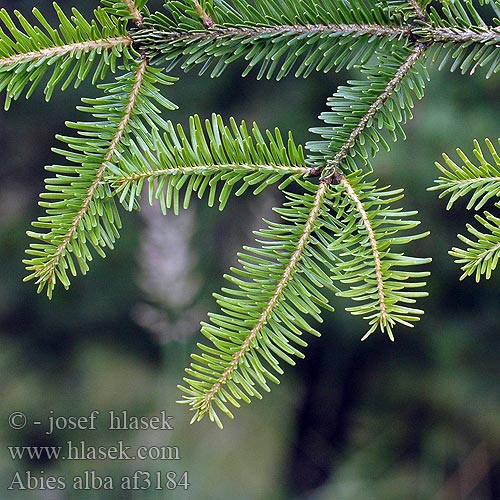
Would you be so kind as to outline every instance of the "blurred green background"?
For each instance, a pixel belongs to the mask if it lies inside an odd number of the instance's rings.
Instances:
[[[0,499],[107,499],[303,500],[492,500],[500,498],[500,311],[499,304],[500,272],[477,286],[471,278],[459,283],[460,270],[446,253],[471,216],[460,203],[451,214],[445,211],[445,203],[426,190],[438,174],[433,164],[444,150],[452,154],[457,145],[470,152],[473,138],[499,137],[499,75],[487,80],[479,73],[471,77],[432,70],[426,98],[415,105],[414,118],[406,127],[407,141],[395,143],[390,154],[379,154],[374,163],[382,182],[406,189],[405,209],[419,209],[423,229],[432,232],[413,252],[433,258],[429,282],[430,297],[420,303],[427,313],[414,329],[397,329],[395,344],[379,333],[360,343],[365,327],[362,321],[343,312],[344,303],[335,299],[336,313],[325,314],[321,339],[312,338],[304,360],[288,368],[281,384],[266,397],[240,409],[222,432],[208,421],[190,426],[188,409],[175,403],[181,397],[177,388],[196,342],[201,340],[197,325],[215,305],[211,293],[222,287],[222,274],[235,262],[238,249],[252,241],[251,230],[261,228],[272,207],[281,204],[280,192],[270,188],[258,197],[233,198],[223,213],[194,201],[189,211],[163,217],[158,207],[143,206],[141,213],[128,214],[122,211],[124,226],[115,250],[104,260],[96,257],[87,276],[74,279],[70,291],[57,290],[51,302],[35,293],[34,283],[23,283],[23,259],[30,222],[42,213],[36,202],[43,188],[44,166],[60,160],[50,151],[57,143],[53,135],[65,132],[64,121],[80,119],[75,107],[82,96],[98,95],[98,90],[87,85],[58,94],[46,104],[40,91],[29,101],[19,100],[8,113],[0,112],[0,395]],[[183,123],[192,112],[207,117],[213,112],[258,123],[261,129],[279,127],[283,131],[292,130],[298,143],[312,138],[307,129],[315,124],[328,96],[352,74],[315,74],[306,80],[256,81],[254,74],[242,79],[236,64],[216,80],[187,73],[169,91],[168,97],[181,107],[168,118]],[[178,447],[180,460],[118,461],[12,460],[6,446],[64,446],[69,440],[93,446],[130,445]],[[159,415],[162,410],[172,417],[174,431],[109,431],[106,417],[108,410],[136,415]],[[150,474],[188,471],[189,488],[120,490],[120,478],[139,470]],[[58,430],[48,435],[46,425],[49,415],[88,416],[93,409],[101,412],[96,430]],[[63,476],[69,486],[62,490],[6,490],[18,471],[24,479],[28,470],[38,477]],[[71,480],[87,471],[114,479],[114,490],[73,490]],[[49,1],[1,1],[0,6],[28,13],[34,4],[46,13],[52,12]],[[22,430],[10,430],[7,417],[16,410],[26,413],[29,424]],[[98,3],[94,1],[78,8],[89,13]],[[60,0],[60,5],[68,10],[75,2]],[[149,2],[151,9],[161,8],[161,2]]]

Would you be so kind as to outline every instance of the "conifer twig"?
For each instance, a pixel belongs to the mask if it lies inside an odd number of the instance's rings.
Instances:
[[[347,179],[343,176],[337,174],[336,181],[345,188],[346,193],[354,203],[368,236],[374,263],[374,267],[377,285],[377,290],[380,313],[380,321],[384,326],[389,318],[386,310],[386,301],[384,287],[384,278],[382,270],[381,258],[378,248],[377,238],[374,232],[369,216],[357,194]],[[391,340],[394,341],[394,337],[390,328],[388,333]],[[369,333],[364,336],[362,340],[364,340],[368,337]]]
[[[201,413],[205,413],[209,412],[212,402],[222,386],[226,384],[246,355],[251,350],[254,341],[262,329],[269,320],[276,306],[279,302],[285,289],[290,281],[314,230],[314,227],[320,213],[321,207],[329,186],[328,182],[322,182],[317,191],[313,205],[305,224],[300,238],[297,244],[294,252],[290,258],[281,278],[274,291],[265,309],[262,313],[258,321],[253,327],[238,351],[234,353],[230,362],[227,367],[217,381],[206,393],[203,398],[203,406],[197,410]]]
[[[81,222],[87,213],[98,188],[101,183],[107,168],[107,163],[112,160],[126,131],[127,125],[132,115],[141,87],[148,62],[144,56],[137,67],[135,78],[135,83],[129,96],[127,105],[124,110],[123,116],[118,126],[104,158],[89,189],[80,209],[75,216],[62,241],[57,248],[51,260],[48,265],[48,277],[47,282],[51,282],[56,269],[68,246],[74,237]]]
[[[341,148],[335,155],[333,159],[328,161],[327,168],[327,174],[323,179],[328,179],[339,173],[343,162],[347,157],[368,124],[373,119],[393,93],[403,79],[411,69],[415,63],[424,53],[428,46],[421,43],[417,43],[413,51],[407,57],[398,69],[393,77],[387,84],[384,90],[370,106]]]

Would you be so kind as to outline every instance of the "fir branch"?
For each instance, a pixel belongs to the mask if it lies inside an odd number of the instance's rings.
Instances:
[[[0,9],[0,90],[7,89],[5,108],[8,109],[11,101],[18,99],[28,85],[27,97],[29,97],[51,68],[52,74],[45,86],[46,99],[49,100],[56,85],[60,82],[63,90],[73,83],[77,86],[94,70],[92,79],[94,83],[105,76],[110,69],[114,73],[117,59],[122,56],[126,62],[133,58],[132,40],[126,31],[124,23],[118,22],[103,9],[99,8],[94,11],[95,20],[88,22],[76,8],[72,10],[72,17],[68,18],[57,4],[53,5],[61,25],[58,30],[51,27],[46,18],[36,8],[32,11],[41,26],[33,26],[23,15],[16,11],[15,15],[21,27],[18,27],[12,18],[4,9]]]
[[[447,206],[448,211],[459,199],[470,197],[466,209],[480,210],[489,201],[500,196],[500,156],[491,140],[486,139],[485,143],[492,160],[486,158],[479,142],[475,139],[473,152],[477,163],[472,160],[461,150],[457,148],[457,153],[463,164],[458,164],[447,155],[443,154],[445,165],[435,163],[442,174],[430,190],[441,190],[440,197],[450,196]],[[474,274],[478,282],[484,274],[488,280],[497,265],[500,254],[500,218],[486,211],[481,215],[476,213],[475,218],[486,232],[480,230],[470,224],[466,226],[469,233],[475,239],[459,234],[458,238],[467,245],[466,249],[454,247],[449,253],[456,258],[455,262],[462,265],[463,272],[461,279]],[[500,208],[498,200],[493,206]]]
[[[432,45],[429,57],[431,64],[437,65],[438,69],[443,70],[449,63],[450,67],[449,70],[453,72],[457,69],[460,69],[462,74],[474,74],[478,68],[486,68],[486,78],[489,78],[500,70],[500,58],[498,55],[498,48],[500,45],[500,31],[496,28],[486,28],[480,27],[473,30],[457,30],[446,28],[437,28],[435,34],[438,41]]]
[[[144,57],[138,65],[135,75],[135,82],[130,94],[121,120],[112,139],[107,152],[100,166],[97,171],[94,179],[88,190],[87,195],[62,241],[58,247],[48,267],[49,280],[52,280],[55,269],[59,264],[61,257],[66,251],[68,245],[73,238],[82,220],[88,211],[97,189],[102,181],[105,172],[108,166],[107,163],[111,162],[117,151],[133,112],[142,84],[147,65],[147,61]]]
[[[475,218],[486,232],[480,230],[470,224],[467,224],[468,233],[475,238],[474,240],[464,235],[458,235],[459,239],[469,247],[465,249],[455,247],[448,253],[456,258],[455,263],[462,264],[461,268],[463,272],[460,278],[462,280],[468,276],[475,274],[476,282],[479,282],[483,275],[488,280],[496,268],[500,258],[500,217],[496,216],[491,213],[486,211],[483,215],[476,214]],[[495,207],[500,210],[500,203],[496,203]]]
[[[349,136],[341,142],[341,146],[335,153],[332,159],[327,159],[327,163],[322,176],[323,179],[328,179],[334,176],[343,167],[343,163],[354,148],[367,127],[381,110],[413,67],[418,59],[424,54],[428,46],[418,43],[396,70],[393,77],[387,83],[384,89],[376,97],[371,103],[352,129]],[[308,143],[309,149],[315,149],[315,143]],[[326,132],[323,128],[318,130],[322,135]],[[329,115],[325,113],[323,116],[328,120]],[[334,144],[329,146],[335,148],[338,144]]]
[[[318,306],[329,309],[327,299],[318,293],[319,286],[334,289],[332,279],[348,283],[363,282],[347,291],[337,291],[337,295],[349,297],[363,304],[347,309],[354,314],[366,314],[371,326],[364,339],[379,327],[393,339],[392,328],[396,322],[410,326],[423,312],[407,305],[428,294],[417,290],[426,284],[418,280],[429,273],[407,270],[430,261],[394,253],[393,246],[409,244],[427,233],[400,237],[400,233],[415,227],[420,223],[406,219],[415,213],[389,209],[388,204],[401,198],[401,191],[374,190],[374,183],[365,183],[363,176],[357,174],[337,185],[326,181],[317,186],[301,183],[309,193],[295,196],[287,208],[276,211],[295,225],[291,227],[271,222],[268,231],[258,231],[263,247],[259,249],[246,248],[239,260],[244,269],[232,269],[233,275],[225,277],[238,286],[237,290],[223,289],[224,295],[215,295],[223,314],[210,314],[211,323],[202,325],[202,333],[212,342],[213,348],[199,343],[202,355],[194,354],[191,367],[186,370],[189,377],[184,379],[189,387],[179,387],[185,394],[183,402],[191,405],[195,414],[192,421],[200,420],[205,415],[222,427],[217,409],[232,418],[228,404],[239,407],[239,400],[249,402],[251,397],[262,397],[255,385],[269,391],[266,380],[278,381],[261,362],[260,358],[281,375],[282,371],[273,353],[293,365],[290,354],[301,355],[290,343],[289,338],[300,345],[301,330],[316,333],[303,318],[307,313],[320,320]],[[367,231],[374,246],[367,249],[364,239]],[[373,283],[373,268],[379,273]],[[374,294],[380,300],[373,302]]]
[[[311,36],[317,34],[321,34],[333,36],[348,35],[356,37],[363,36],[373,36],[392,39],[411,38],[422,44],[451,43],[459,44],[469,42],[484,44],[498,44],[500,40],[500,27],[483,25],[467,27],[459,26],[407,25],[375,23],[337,23],[315,24],[278,24],[270,26],[211,26],[210,30],[161,29],[161,27],[147,25],[132,34],[135,41],[143,47],[149,49],[151,57],[158,57],[158,50],[166,52],[170,43],[195,41],[200,42],[209,42],[225,36],[228,41],[234,38],[249,40],[260,36],[303,35]],[[153,49],[158,44],[157,51]]]
[[[311,170],[307,167],[296,167],[285,165],[252,165],[246,164],[224,163],[226,164],[211,165],[180,166],[176,168],[158,169],[152,169],[142,172],[129,175],[123,175],[123,171],[120,169],[120,175],[112,181],[118,186],[122,186],[128,183],[135,183],[138,181],[150,180],[154,178],[163,178],[163,177],[184,175],[189,176],[193,175],[210,176],[217,173],[224,172],[232,172],[237,173],[241,172],[252,173],[267,171],[275,173],[278,172],[284,175],[307,175]]]
[[[384,277],[382,272],[382,268],[380,254],[378,248],[378,242],[376,237],[369,217],[364,207],[362,202],[349,182],[346,178],[338,174],[335,177],[335,181],[345,188],[347,194],[354,203],[358,213],[361,217],[362,223],[366,230],[373,258],[376,278],[378,299],[380,314],[380,324],[387,325],[388,319],[385,294],[384,289]],[[389,329],[389,335],[392,341],[394,338]]]
[[[407,89],[412,88],[418,98],[423,96],[423,80],[414,67],[429,46],[419,43],[407,54],[380,55],[383,74],[378,67],[364,68],[369,74],[369,82],[351,82],[353,88],[341,88],[330,102],[333,112],[323,113],[320,117],[326,122],[341,126],[311,129],[332,142],[317,141],[306,144],[311,151],[320,151],[324,156],[311,158],[317,170],[322,171],[321,179],[325,182],[338,184],[344,192],[343,197],[350,200],[345,209],[350,218],[354,212],[361,222],[370,251],[364,252],[357,226],[345,221],[345,234],[329,247],[331,251],[341,251],[349,246],[352,258],[333,265],[332,270],[340,281],[364,283],[338,294],[366,304],[347,309],[354,314],[363,314],[371,326],[363,340],[379,327],[393,341],[392,329],[396,322],[409,326],[422,314],[421,310],[401,305],[425,296],[426,292],[410,292],[406,289],[424,287],[424,282],[410,283],[411,279],[427,276],[427,272],[396,271],[392,268],[403,266],[417,266],[429,262],[429,259],[411,258],[385,251],[385,261],[381,258],[380,247],[386,249],[394,244],[407,243],[426,236],[427,232],[411,237],[393,237],[399,230],[417,227],[419,221],[411,221],[400,227],[378,221],[379,212],[384,212],[384,221],[392,217],[385,194],[380,190],[378,197],[374,193],[365,207],[359,193],[373,192],[373,185],[363,184],[364,180],[356,175],[358,167],[352,158],[358,155],[368,164],[368,154],[364,144],[368,142],[376,153],[378,143],[382,138],[372,125],[377,116],[382,115],[378,120],[393,133],[398,129],[395,125],[405,121],[405,115],[394,116],[396,106],[403,110],[411,108],[413,104]],[[342,170],[353,173],[356,187],[342,174]],[[414,214],[394,211],[395,218]],[[355,276],[346,277],[348,269],[356,269]],[[360,99],[353,106],[347,105],[356,98]],[[379,231],[375,232],[372,220],[376,222]],[[364,269],[373,269],[366,274],[362,274]]]
[[[349,68],[368,61],[376,49],[380,49],[393,40],[404,38],[408,33],[407,29],[397,26],[370,24],[345,24],[320,24],[261,26],[215,27],[209,30],[182,31],[178,30],[164,31],[153,28],[145,27],[132,34],[134,41],[148,56],[154,64],[165,65],[169,71],[179,65],[185,71],[200,66],[200,75],[212,68],[211,77],[219,76],[231,63],[241,59],[248,61],[243,76],[260,66],[257,78],[263,77],[280,79],[287,75],[295,68],[295,76],[307,76],[314,70],[329,71],[334,66],[338,72],[345,67]],[[304,50],[304,38],[307,38],[306,50]]]
[[[418,320],[423,311],[407,305],[412,304],[419,298],[427,296],[427,291],[415,291],[425,286],[425,282],[419,280],[429,275],[428,271],[413,271],[415,267],[429,263],[431,259],[410,257],[394,251],[396,246],[409,244],[428,235],[428,232],[409,235],[404,233],[418,226],[421,222],[407,219],[417,212],[403,212],[399,209],[393,209],[390,205],[402,199],[403,195],[402,190],[390,190],[386,188],[377,188],[375,182],[366,182],[366,176],[356,172],[345,177],[338,173],[333,178],[332,190],[337,190],[338,196],[334,211],[343,214],[339,224],[342,229],[334,234],[328,247],[334,279],[350,285],[349,289],[339,291],[337,295],[348,298],[359,304],[346,309],[354,315],[363,315],[364,319],[369,321],[370,327],[363,338],[365,339],[377,329],[387,333],[390,339],[394,341],[393,328],[396,323],[411,327],[413,322]]]
[[[472,2],[457,1],[445,2],[439,12],[431,5],[429,12],[429,24],[415,29],[415,34],[422,39],[433,42],[432,62],[439,61],[438,69],[442,69],[451,61],[450,71],[460,68],[463,75],[467,72],[474,74],[479,67],[487,67],[486,79],[500,70],[500,57],[498,57],[498,49],[500,45],[500,22],[498,17],[499,11],[498,2],[487,2],[480,14]],[[488,12],[492,13],[487,19]],[[486,7],[491,6],[491,11]]]
[[[247,75],[258,63],[270,65],[273,71],[260,71],[257,78],[265,77],[270,78],[277,74],[279,79],[287,75],[294,63],[301,61],[295,76],[308,76],[313,69],[327,71],[336,65],[336,70],[353,67],[369,60],[365,54],[371,47],[370,56],[376,50],[387,51],[388,43],[401,40],[418,47],[433,48],[435,61],[442,52],[445,56],[438,69],[443,69],[450,56],[454,62],[452,71],[472,54],[475,67],[491,64],[487,77],[497,71],[500,64],[495,55],[500,42],[500,27],[480,26],[471,28],[422,25],[352,24],[323,24],[223,27],[218,26],[206,31],[194,30],[190,31],[176,30],[166,31],[146,26],[132,35],[135,43],[144,50],[156,64],[166,64],[169,71],[179,65],[185,72],[199,66],[201,75],[217,60],[211,73],[213,77],[219,76],[229,64],[242,58],[250,61],[243,75]],[[344,37],[354,43],[350,50],[351,61],[344,61],[342,49],[346,44]],[[336,48],[335,65],[320,59]],[[303,37],[308,37],[309,50],[305,55],[299,50]],[[287,71],[275,72],[278,65],[276,54],[280,54],[281,64]],[[271,37],[274,44],[269,44]]]
[[[195,412],[192,421],[199,420],[205,415],[222,427],[217,409],[232,418],[228,403],[238,408],[240,400],[249,402],[251,397],[262,397],[257,386],[269,391],[266,379],[278,383],[277,379],[268,368],[279,374],[283,373],[279,360],[294,364],[291,355],[304,357],[292,344],[307,345],[300,337],[303,331],[319,335],[304,318],[308,315],[319,321],[321,308],[332,309],[328,304],[328,300],[319,290],[324,287],[335,289],[324,263],[328,260],[324,239],[333,228],[340,229],[334,217],[330,217],[327,199],[333,195],[327,183],[315,184],[299,181],[305,192],[299,195],[286,194],[287,202],[283,208],[276,210],[285,222],[268,222],[269,228],[256,232],[262,247],[257,249],[245,247],[245,252],[238,256],[242,269],[232,269],[232,275],[226,276],[237,288],[223,288],[223,294],[215,295],[223,314],[209,314],[211,322],[202,324],[202,333],[212,342],[213,348],[199,343],[202,355],[194,354],[192,366],[186,370],[189,377],[184,379],[189,387],[179,387],[185,394],[183,402],[189,404]]]
[[[368,61],[376,48],[389,41],[406,36],[407,32],[397,20],[389,18],[380,4],[360,2],[354,10],[347,2],[323,0],[313,3],[300,1],[298,6],[291,2],[280,3],[278,7],[261,0],[257,0],[255,5],[236,0],[231,5],[222,0],[214,0],[210,14],[216,25],[207,28],[201,21],[199,10],[191,0],[182,0],[167,4],[168,14],[156,13],[148,18],[143,29],[133,34],[135,42],[158,64],[167,64],[167,69],[171,69],[180,63],[185,71],[197,66],[201,66],[200,74],[204,72],[214,63],[211,75],[218,76],[228,64],[242,58],[249,60],[245,75],[258,64],[260,68],[258,78],[264,76],[282,78],[299,62],[295,75],[307,76],[313,69],[327,71],[336,66],[338,70]]]
[[[57,173],[56,178],[47,180],[47,193],[42,194],[43,201],[39,204],[47,208],[47,215],[35,222],[34,226],[49,230],[45,233],[28,232],[41,243],[32,243],[27,252],[34,257],[25,261],[28,270],[33,272],[25,280],[36,278],[40,291],[46,286],[50,298],[57,279],[66,287],[70,286],[67,270],[76,276],[75,258],[83,274],[88,270],[87,261],[92,259],[88,244],[104,257],[103,246],[112,248],[120,226],[120,222],[109,186],[104,180],[104,175],[124,143],[130,140],[127,136],[136,136],[147,142],[150,131],[146,124],[154,126],[164,124],[152,102],[156,101],[171,110],[174,106],[159,94],[154,85],[158,83],[169,84],[172,80],[161,75],[159,71],[148,67],[147,59],[143,58],[136,66],[135,71],[120,77],[117,82],[100,86],[108,94],[103,98],[83,100],[92,106],[79,108],[93,115],[101,121],[67,124],[77,129],[83,138],[67,137],[59,138],[69,145],[69,150],[55,150],[72,162],[80,165],[80,169],[75,174],[75,167],[55,165],[46,169]],[[149,95],[149,102],[140,99],[142,93]]]
[[[459,44],[472,43],[486,45],[500,45],[500,27],[482,26],[473,29],[448,27],[437,27],[425,32],[424,37],[430,40],[434,43],[446,43]]]
[[[421,4],[416,0],[389,2],[387,7],[372,2],[356,4],[356,9],[350,3],[321,0],[317,5],[306,2],[279,3],[279,10],[261,0],[257,0],[255,7],[237,0],[231,6],[223,0],[215,0],[212,7],[217,24],[211,18],[206,27],[202,21],[204,11],[198,1],[190,0],[193,9],[181,2],[168,4],[169,14],[157,13],[147,19],[143,29],[133,34],[134,40],[159,64],[166,64],[170,70],[180,63],[185,72],[199,65],[203,74],[215,60],[211,75],[218,76],[229,64],[242,57],[251,60],[244,74],[248,73],[257,63],[263,64],[257,78],[275,76],[279,58],[282,66],[277,78],[284,77],[299,58],[302,62],[296,74],[306,76],[314,69],[327,71],[332,68],[332,51],[336,45],[343,45],[343,36],[355,40],[351,48],[353,62],[347,63],[339,46],[336,65],[342,68],[366,62],[363,52],[367,47],[361,40],[366,36],[375,49],[387,50],[386,43],[404,39],[408,46],[424,45],[428,48],[432,46],[436,54],[444,52],[446,61],[450,56],[455,61],[453,68],[472,58],[473,72],[476,67],[491,64],[487,76],[498,70],[500,63],[494,53],[498,44],[499,32],[498,22],[493,19],[497,26],[488,25],[469,2],[462,8],[459,1],[446,4],[441,16],[433,7],[427,16],[428,1]],[[300,47],[303,36],[307,36],[310,49],[304,57]]]
[[[436,162],[436,166],[442,174],[436,181],[437,185],[428,189],[432,191],[441,191],[439,198],[450,196],[446,209],[450,210],[456,201],[470,195],[470,199],[467,205],[467,209],[479,210],[492,198],[500,196],[500,157],[491,141],[487,138],[485,142],[491,156],[491,161],[486,158],[479,142],[475,139],[473,153],[478,161],[477,166],[461,149],[457,149],[457,153],[463,164],[459,165],[447,155],[443,153],[444,165]]]
[[[80,208],[73,219],[61,241],[43,270],[43,278],[49,285],[55,282],[55,274],[56,270],[60,264],[61,259],[67,252],[68,246],[75,237],[77,232],[93,201],[98,188],[102,181],[105,172],[107,168],[107,163],[112,160],[122,139],[136,103],[143,80],[147,65],[147,61],[144,57],[138,65],[134,78],[135,82],[129,95],[128,101],[120,121],[101,164],[97,170],[94,178],[88,189],[87,193],[81,204]]]
[[[337,172],[353,172],[359,169],[357,157],[366,165],[370,156],[378,152],[380,143],[387,151],[389,147],[381,131],[387,131],[395,141],[399,135],[405,137],[401,124],[406,122],[411,115],[413,104],[412,93],[419,99],[423,97],[427,73],[419,60],[425,52],[426,46],[418,43],[412,50],[406,47],[400,47],[398,51],[390,54],[378,53],[378,64],[360,68],[367,74],[367,79],[360,81],[347,81],[351,86],[340,86],[337,92],[326,102],[331,109],[319,116],[327,125],[311,128],[310,131],[321,136],[323,140],[310,141],[305,146],[311,153],[308,160],[317,170],[322,171],[322,178],[329,179]]]
[[[331,23],[327,24],[305,24],[262,26],[242,26],[234,27],[230,26],[224,27],[218,26],[208,31],[164,31],[152,28],[144,28],[133,33],[133,38],[142,48],[151,45],[151,56],[156,55],[158,51],[153,50],[154,43],[158,44],[158,48],[162,50],[162,43],[166,44],[179,41],[184,42],[194,40],[198,42],[206,42],[225,37],[229,40],[236,37],[244,40],[259,37],[269,37],[285,35],[302,35],[311,36],[319,34],[335,36],[336,35],[369,36],[398,38],[410,36],[411,28],[406,26],[372,24],[338,23],[340,24]]]
[[[189,135],[180,127],[168,122],[163,136],[153,130],[151,137],[152,144],[130,144],[128,151],[119,154],[117,167],[111,165],[108,181],[112,183],[121,202],[130,210],[137,207],[144,187],[148,186],[150,203],[158,199],[163,212],[172,207],[177,214],[179,207],[179,192],[184,191],[184,208],[188,208],[193,192],[197,192],[199,199],[207,193],[209,206],[213,206],[221,184],[219,196],[219,208],[223,210],[233,190],[239,196],[252,186],[256,195],[269,185],[282,180],[286,174],[288,184],[299,175],[306,175],[310,170],[305,164],[302,147],[296,146],[290,132],[286,144],[277,128],[274,134],[268,131],[263,135],[255,123],[250,133],[244,121],[238,126],[233,118],[229,120],[229,125],[225,125],[221,116],[213,115],[211,120],[205,120],[204,126],[197,115],[190,118]]]
[[[281,278],[260,316],[257,322],[251,329],[241,346],[232,356],[230,363],[221,375],[204,396],[199,411],[204,412],[209,412],[214,399],[219,392],[222,386],[226,384],[254,344],[256,338],[268,322],[276,307],[282,298],[284,290],[289,283],[297,267],[305,248],[309,241],[328,187],[328,183],[321,183],[317,191],[310,213],[306,220],[301,234],[296,246],[295,250],[289,259]]]

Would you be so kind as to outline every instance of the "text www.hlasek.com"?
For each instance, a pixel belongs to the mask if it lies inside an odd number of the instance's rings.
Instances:
[[[175,446],[140,446],[134,451],[131,446],[125,445],[123,441],[118,441],[116,445],[108,446],[96,446],[88,445],[83,441],[76,442],[68,441],[65,446],[8,446],[12,460],[20,460],[24,459],[35,460],[133,460],[181,460],[179,447]]]

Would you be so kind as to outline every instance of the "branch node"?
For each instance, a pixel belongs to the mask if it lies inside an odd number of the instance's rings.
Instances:
[[[211,17],[207,14],[201,5],[198,0],[193,0],[195,7],[196,12],[198,13],[205,28],[210,29],[215,27],[215,23]]]

